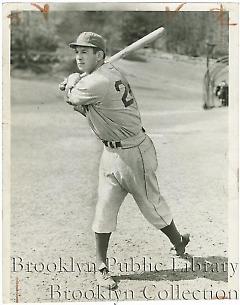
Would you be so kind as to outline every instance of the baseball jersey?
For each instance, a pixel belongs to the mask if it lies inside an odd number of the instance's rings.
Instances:
[[[81,105],[84,109],[91,128],[100,139],[110,141],[120,141],[130,137],[137,136],[142,130],[142,125],[137,103],[129,84],[123,74],[111,64],[104,64],[99,68],[83,78],[78,82],[69,94],[69,98],[72,104],[77,105]]]

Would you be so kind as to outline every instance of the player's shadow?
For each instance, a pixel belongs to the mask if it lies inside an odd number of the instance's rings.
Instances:
[[[140,273],[134,272],[136,273],[127,274],[113,277],[118,282],[122,280],[148,281],[174,281],[189,280],[193,280],[197,278],[204,278],[209,279],[215,281],[221,281],[228,282],[228,260],[226,257],[216,256],[203,257],[193,256],[187,254],[183,257],[185,261],[181,260],[181,267],[179,269],[179,263],[175,263],[180,261],[178,257],[174,257],[175,267],[173,264],[171,269],[155,271],[147,271]],[[230,273],[233,273],[232,268]]]

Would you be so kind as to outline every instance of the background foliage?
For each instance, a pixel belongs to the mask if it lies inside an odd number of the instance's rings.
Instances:
[[[68,47],[68,43],[75,40],[79,33],[83,31],[93,31],[102,35],[106,38],[108,46],[108,55],[112,55],[117,51],[142,37],[160,26],[166,27],[166,33],[164,41],[158,40],[150,46],[155,49],[170,53],[174,53],[197,57],[206,55],[207,50],[206,45],[206,40],[216,44],[213,54],[214,58],[228,54],[228,26],[222,25],[217,12],[172,12],[118,11],[57,11],[49,12],[47,20],[41,12],[27,11],[21,13],[21,19],[18,25],[12,19],[11,30],[11,61],[13,68],[30,68],[38,72],[42,72],[49,71],[49,68],[60,61],[64,66],[64,60],[69,66],[69,57],[73,57]],[[227,23],[228,16],[225,12],[224,17],[225,22]]]

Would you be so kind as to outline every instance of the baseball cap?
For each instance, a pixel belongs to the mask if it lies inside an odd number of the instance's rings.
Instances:
[[[83,46],[97,48],[101,49],[105,54],[106,52],[106,44],[103,38],[103,37],[96,33],[90,32],[84,32],[80,34],[75,42],[70,43],[69,46],[72,48],[74,48],[78,46]]]

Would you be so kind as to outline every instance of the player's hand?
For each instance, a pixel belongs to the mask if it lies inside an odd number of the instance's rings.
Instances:
[[[67,78],[67,82],[65,87],[65,91],[66,93],[71,89],[79,82],[81,78],[81,74],[79,73],[72,73],[74,74],[70,74]]]
[[[68,92],[71,88],[72,89],[81,78],[81,77],[80,73],[75,73],[71,74],[66,78],[59,84],[59,89],[62,91]]]
[[[65,79],[59,86],[60,90],[65,91],[65,95],[66,101],[68,104],[73,106],[69,99],[69,94],[74,87],[79,81],[81,78],[81,77],[80,73],[75,73],[71,74],[66,78]]]
[[[65,91],[65,90],[67,83],[67,78],[66,78],[59,84],[59,88],[61,91]]]

